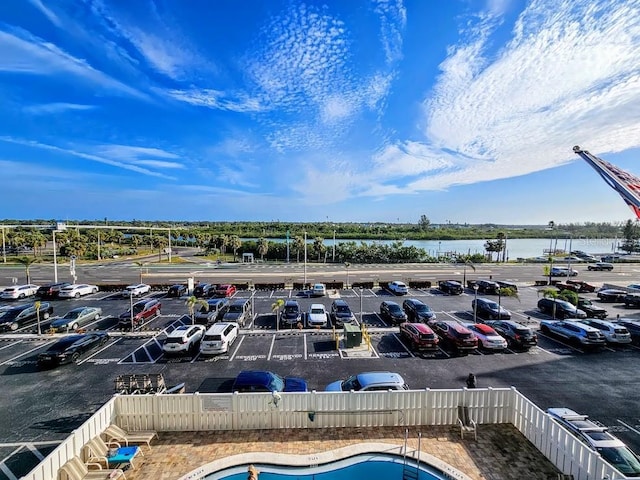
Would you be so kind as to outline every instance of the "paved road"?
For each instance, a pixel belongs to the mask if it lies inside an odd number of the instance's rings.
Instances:
[[[0,480],[19,477],[87,418],[112,395],[115,376],[125,373],[162,373],[169,384],[186,382],[188,392],[225,390],[238,372],[244,369],[269,369],[285,375],[306,377],[311,388],[321,390],[330,382],[361,371],[388,370],[400,372],[412,388],[460,388],[469,372],[477,374],[479,386],[516,387],[541,407],[566,406],[587,414],[607,425],[640,453],[640,419],[637,406],[637,368],[640,351],[637,347],[610,347],[600,352],[586,352],[572,347],[555,338],[539,334],[539,346],[528,352],[508,351],[493,354],[484,352],[462,357],[445,348],[430,356],[415,355],[399,338],[397,327],[388,326],[378,314],[381,300],[403,300],[376,289],[342,289],[320,300],[328,307],[334,297],[344,298],[372,332],[372,352],[364,356],[335,350],[330,330],[276,331],[271,306],[276,298],[297,298],[304,310],[314,301],[295,290],[238,291],[237,297],[254,296],[254,319],[228,354],[210,358],[198,356],[165,358],[158,347],[167,329],[186,321],[184,299],[167,299],[162,291],[150,294],[162,301],[162,315],[148,323],[147,333],[133,338],[115,336],[116,317],[128,307],[128,301],[106,291],[84,298],[54,302],[54,313],[61,314],[79,305],[98,305],[107,316],[90,327],[112,332],[114,336],[105,347],[82,358],[79,363],[50,370],[38,369],[35,359],[54,339],[46,335],[39,338],[19,333],[3,335],[0,344],[0,373],[3,388],[0,397],[0,460]],[[475,272],[466,272],[471,279],[492,276],[497,280],[516,281],[520,287],[519,298],[503,298],[501,303],[513,313],[514,318],[535,328],[544,316],[535,307],[539,294],[532,280],[541,277],[542,266],[481,265]],[[435,279],[460,278],[465,273],[457,265],[385,265],[350,268],[349,274],[364,279],[382,271],[389,278],[406,279],[418,274]],[[439,317],[467,322],[473,319],[471,308],[473,292],[468,290],[461,296],[444,295],[436,289],[411,289],[409,296],[422,299],[434,309]],[[210,279],[256,278],[262,272],[269,279],[281,278],[292,266],[255,265],[249,268],[226,269],[194,265],[200,271],[212,268],[215,273]],[[579,277],[600,285],[605,281],[625,285],[640,278],[640,266],[629,265],[610,273],[580,271]],[[101,278],[103,269],[114,279],[120,273],[127,283],[138,279],[139,269],[128,260],[107,267],[87,268],[86,274]],[[343,265],[319,268],[317,274],[347,275]],[[621,306],[606,304],[610,316],[638,314]],[[181,278],[193,265],[189,265],[172,278]],[[162,275],[174,275],[172,267],[164,268]],[[309,280],[314,281],[315,269],[308,268]]]

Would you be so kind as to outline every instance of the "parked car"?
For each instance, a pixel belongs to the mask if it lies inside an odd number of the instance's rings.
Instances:
[[[487,321],[486,324],[492,327],[495,331],[506,339],[509,348],[515,348],[527,350],[532,347],[537,346],[537,335],[530,327],[523,325],[514,321],[506,320]]]
[[[631,336],[632,341],[635,343],[640,343],[640,320],[629,318],[621,318],[616,320],[615,324],[624,326],[629,332]]]
[[[578,297],[577,308],[585,312],[588,319],[589,318],[596,318],[603,319],[607,317],[608,313],[605,309],[595,304],[588,299],[583,297]]]
[[[406,299],[403,303],[403,309],[407,315],[407,320],[414,322],[423,322],[425,323],[436,319],[436,314],[427,304],[417,299]]]
[[[201,305],[197,312],[195,314],[194,319],[196,323],[206,325],[216,322],[221,319],[229,309],[230,303],[227,298],[216,298],[207,300],[207,306]]]
[[[597,292],[597,297],[603,302],[623,302],[624,298],[627,294],[627,292],[623,290],[617,289],[602,289]]]
[[[137,328],[146,322],[149,318],[161,315],[161,303],[156,299],[148,299],[139,301],[132,305],[134,306],[119,316],[119,326],[122,328]]]
[[[311,296],[316,297],[325,296],[326,294],[326,288],[325,284],[319,283],[317,283],[312,286],[310,294]]]
[[[25,304],[9,307],[0,311],[0,331],[5,331],[9,330],[14,331],[24,326],[37,322],[38,318],[38,311],[34,302],[29,304]],[[49,318],[53,312],[53,306],[47,302],[41,302],[39,311],[40,319],[45,320]]]
[[[398,303],[391,301],[384,301],[380,304],[379,311],[381,317],[389,322],[394,325],[402,324],[402,323],[407,321],[407,315],[403,310]]]
[[[4,289],[0,295],[0,299],[23,299],[27,297],[35,295],[39,288],[39,285],[29,284],[20,285],[8,287]]]
[[[427,325],[423,323],[417,323],[405,322],[400,324],[400,335],[409,345],[411,349],[421,351],[434,351],[438,349],[439,339],[433,330]]]
[[[60,289],[69,285],[69,282],[56,282],[58,283],[53,283],[41,286],[40,286],[36,292],[36,296],[43,298],[55,298],[58,296]]]
[[[198,283],[194,288],[193,295],[197,298],[209,297],[214,294],[215,285],[207,283]]]
[[[567,408],[549,408],[547,412],[553,420],[562,426],[591,449],[599,453],[602,458],[610,464],[627,478],[632,477],[640,477],[640,458],[620,440],[609,432],[608,428],[599,423],[593,421],[586,415],[581,415],[574,411]]]
[[[478,347],[486,350],[497,351],[501,351],[507,348],[507,341],[494,330],[490,325],[480,324],[466,324],[465,327],[469,329],[478,339]]]
[[[579,321],[560,321],[542,320],[540,323],[540,331],[547,335],[552,334],[564,339],[573,346],[594,347],[600,347],[605,345],[605,337],[598,329],[591,327]]]
[[[230,297],[232,296],[236,293],[237,289],[234,285],[230,284],[222,284],[215,287],[215,296]]]
[[[457,281],[453,280],[446,280],[444,281],[439,281],[438,286],[439,290],[450,295],[459,295],[463,293],[463,287],[461,283]]]
[[[52,318],[50,325],[50,329],[55,332],[60,332],[75,331],[75,330],[99,319],[102,314],[102,308],[88,306],[86,307],[79,307],[71,310],[61,317],[57,318]]]
[[[83,284],[72,284],[65,287],[61,288],[58,294],[59,298],[79,298],[83,296],[97,293],[99,289],[97,285]]]
[[[206,331],[200,343],[200,353],[206,355],[226,353],[236,340],[239,334],[239,325],[234,322],[221,322],[213,325]]]
[[[563,300],[551,298],[541,298],[537,304],[539,310],[555,319],[574,318],[582,319],[587,317],[586,313],[573,305],[570,302]]]
[[[614,267],[615,266],[611,263],[603,262],[598,262],[587,265],[587,269],[590,271],[612,271]]]
[[[623,301],[624,301],[625,307],[630,308],[640,308],[640,294],[638,293],[629,293],[627,294],[626,294]]]
[[[240,372],[236,377],[232,387],[232,391],[237,392],[308,392],[308,387],[307,383],[304,379],[296,377],[283,377],[271,371],[256,371],[246,370]]]
[[[307,315],[307,327],[314,327],[318,326],[322,327],[326,326],[327,322],[327,313],[323,304],[312,304],[309,309]]]
[[[567,279],[566,283],[575,287],[577,292],[580,293],[588,293],[595,292],[596,288],[595,286],[583,281]]]
[[[280,323],[281,327],[286,328],[290,328],[297,327],[298,324],[302,322],[302,312],[299,303],[295,300],[287,300],[280,314]]]
[[[389,291],[395,295],[404,295],[408,294],[408,287],[404,282],[398,281],[393,281],[389,283],[388,282],[387,288]]]
[[[205,327],[201,325],[182,325],[169,332],[162,345],[162,349],[164,353],[169,355],[174,354],[187,354],[195,351],[204,335]]]
[[[475,280],[475,284],[478,288],[478,293],[487,294],[498,294],[500,289],[500,285],[496,282],[491,280]]]
[[[561,261],[567,263],[580,263],[585,261],[584,259],[575,255],[570,255],[562,258]]]
[[[226,312],[222,317],[222,321],[227,322],[234,322],[238,323],[240,327],[244,327],[247,322],[251,322],[253,320],[252,313],[251,299],[247,298],[242,298],[240,299],[236,299],[231,302]]]
[[[557,267],[551,267],[550,274],[552,276],[563,276],[567,277],[572,276],[576,276],[579,274],[576,270],[565,267],[559,267],[555,266]]]
[[[607,255],[602,257],[601,258],[601,262],[606,263],[610,263],[617,262],[621,261],[621,256],[619,255]]]
[[[348,377],[345,381],[336,381],[329,384],[324,391],[344,391],[348,392],[353,391],[377,391],[400,390],[408,390],[409,388],[400,374],[386,371],[381,371],[377,372],[365,372]]]
[[[629,331],[625,326],[605,320],[585,319],[579,321],[594,328],[599,329],[604,336],[607,343],[618,344],[627,344],[633,342]]]
[[[151,292],[151,286],[146,284],[140,283],[141,284],[131,285],[127,286],[122,292],[122,297],[128,298],[131,296],[137,297],[145,294]]]
[[[478,348],[478,339],[470,330],[457,322],[452,320],[447,321],[436,321],[431,323],[430,325],[434,331],[439,337],[443,343],[447,344],[455,349],[458,353],[465,354]]]
[[[495,301],[484,298],[478,298],[471,301],[471,307],[477,317],[488,319],[511,319],[511,313]]]
[[[337,299],[332,302],[330,309],[330,315],[333,322],[334,326],[338,327],[342,327],[346,323],[353,324],[357,323],[355,315],[352,312],[347,302],[342,299]]]
[[[170,287],[167,293],[167,297],[176,297],[178,298],[182,296],[187,294],[187,286],[182,284],[175,284]]]
[[[632,292],[629,293],[640,292],[640,284],[638,283],[633,283],[628,285],[625,287]]]
[[[84,334],[77,334],[64,337],[57,341],[46,350],[38,355],[37,362],[39,366],[55,366],[70,363],[75,363],[79,360],[81,355],[105,344],[109,338],[107,334],[103,332],[91,332]]]

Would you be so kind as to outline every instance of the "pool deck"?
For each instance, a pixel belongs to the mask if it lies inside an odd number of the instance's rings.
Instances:
[[[315,454],[363,442],[387,443],[391,446],[404,446],[405,427],[377,427],[369,428],[302,429],[201,432],[173,432],[160,434],[160,438],[152,443],[151,452],[144,446],[144,455],[136,464],[136,468],[126,470],[127,480],[153,479],[158,480],[176,480],[203,465],[215,460],[235,455],[257,452],[266,452],[299,455]],[[512,425],[508,424],[478,425],[477,441],[470,435],[460,438],[460,429],[453,426],[439,426],[409,427],[408,449],[418,449],[418,432],[422,434],[421,451],[438,458],[475,480],[511,480],[523,478],[545,480],[557,480],[559,471]]]

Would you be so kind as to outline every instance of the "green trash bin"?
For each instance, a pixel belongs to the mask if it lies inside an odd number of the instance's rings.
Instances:
[[[347,324],[344,325],[345,347],[347,348],[351,348],[360,346],[362,342],[362,332],[359,325]]]

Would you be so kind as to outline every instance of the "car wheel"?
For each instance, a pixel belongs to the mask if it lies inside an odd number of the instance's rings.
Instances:
[[[76,300],[77,299],[81,297],[79,296],[81,296],[79,292],[78,291],[75,295]]]
[[[25,298],[25,294],[23,293],[21,293],[18,298],[23,299]]]
[[[49,312],[44,312],[43,315],[43,319],[46,320],[50,317],[50,316]]]
[[[16,331],[18,328],[18,324],[14,322],[10,326],[10,330],[12,331]]]
[[[75,322],[70,326],[72,327],[70,327],[72,331],[73,331],[77,330],[79,326],[77,322]]]
[[[92,291],[93,295],[94,294],[98,292],[98,288],[94,288]]]
[[[102,316],[98,313],[97,313],[94,318],[94,320],[96,320],[100,319],[100,316]]]
[[[550,332],[549,328],[545,325],[541,325],[540,329],[542,333],[549,334]]]
[[[74,352],[72,355],[71,360],[73,363],[77,363],[80,355],[79,354],[78,352]]]

